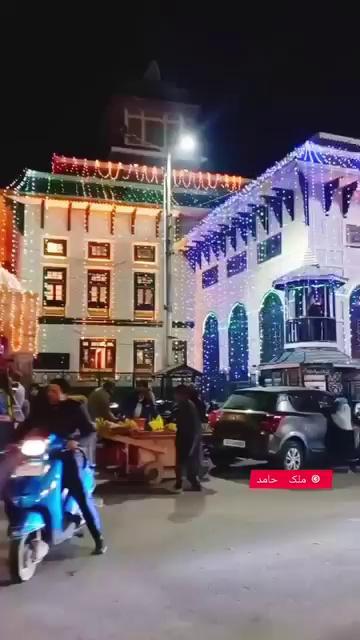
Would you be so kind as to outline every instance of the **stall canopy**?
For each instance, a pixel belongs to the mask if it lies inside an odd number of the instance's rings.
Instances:
[[[155,380],[155,384],[160,386],[162,398],[171,395],[171,391],[179,384],[191,384],[200,385],[203,373],[187,365],[177,365],[166,368],[157,372],[154,376]]]

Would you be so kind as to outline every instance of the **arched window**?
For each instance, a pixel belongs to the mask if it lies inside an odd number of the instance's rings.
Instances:
[[[229,357],[229,371],[230,381],[248,381],[248,361],[249,357],[248,344],[248,321],[245,306],[239,303],[233,307],[229,320],[228,333]]]
[[[351,340],[351,354],[353,358],[360,358],[360,285],[355,289],[354,289],[350,297],[350,318]]]
[[[262,363],[271,361],[271,360],[280,356],[284,348],[284,319],[283,306],[278,295],[273,292],[269,292],[264,299],[259,315],[259,325],[261,350],[260,359]]]
[[[212,376],[218,374],[219,370],[219,330],[217,317],[211,312],[207,317],[204,324],[203,339],[203,371],[205,376]]]

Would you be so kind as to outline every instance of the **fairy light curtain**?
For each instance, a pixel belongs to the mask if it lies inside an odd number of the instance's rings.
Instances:
[[[283,306],[279,297],[275,292],[268,293],[263,302],[259,315],[259,323],[261,351],[260,358],[262,363],[268,362],[280,356],[284,349],[284,315]]]
[[[228,330],[229,356],[229,377],[232,382],[248,381],[249,374],[248,369],[249,354],[248,337],[248,320],[246,310],[244,304],[238,303],[233,309],[230,316]]]
[[[355,289],[354,289],[350,297],[350,317],[351,339],[351,354],[353,358],[360,358],[360,285]]]

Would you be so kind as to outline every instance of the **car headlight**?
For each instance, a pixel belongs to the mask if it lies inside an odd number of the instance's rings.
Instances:
[[[28,457],[35,457],[42,456],[45,452],[47,448],[47,440],[37,438],[39,439],[31,439],[25,440],[22,445],[21,450],[22,454]]]

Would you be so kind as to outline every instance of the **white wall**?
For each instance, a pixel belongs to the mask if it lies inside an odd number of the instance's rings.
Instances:
[[[272,288],[273,280],[290,270],[295,269],[301,265],[308,245],[308,230],[303,221],[302,202],[297,198],[295,221],[291,221],[289,216],[284,210],[284,222],[282,230],[275,217],[271,216],[269,233],[268,237],[258,220],[257,225],[257,242],[249,238],[247,247],[238,235],[238,244],[236,253],[228,244],[227,257],[222,256],[217,260],[211,251],[211,261],[209,265],[204,260],[201,272],[198,268],[195,275],[192,271],[191,281],[189,281],[189,271],[186,272],[187,286],[183,286],[185,294],[183,305],[189,317],[194,316],[195,322],[195,330],[192,334],[192,348],[188,350],[194,358],[188,362],[202,371],[202,337],[204,322],[209,312],[213,312],[218,316],[220,335],[220,369],[228,370],[228,324],[231,311],[236,302],[244,303],[248,315],[249,331],[249,366],[257,364],[260,358],[260,349],[258,315],[264,297]],[[261,264],[257,264],[257,243],[280,232],[282,233],[282,254]],[[227,259],[247,249],[248,269],[244,272],[228,278],[226,270]],[[202,271],[217,264],[219,268],[219,283],[206,289],[202,289]]]
[[[147,215],[145,211],[137,215],[135,226],[135,235],[131,234],[131,217],[129,213],[117,212],[115,216],[114,234],[110,235],[110,216],[109,211],[96,210],[96,206],[92,206],[89,221],[89,229],[86,233],[84,222],[85,210],[73,206],[71,218],[71,230],[67,231],[67,208],[53,203],[46,209],[44,230],[40,228],[40,204],[30,204],[25,206],[25,224],[24,243],[20,277],[25,287],[37,292],[42,300],[43,280],[43,265],[63,266],[67,267],[67,299],[65,315],[72,318],[87,318],[87,268],[111,268],[111,318],[131,321],[134,315],[133,304],[134,271],[156,272],[157,282],[156,300],[157,320],[162,320],[162,302],[160,281],[162,260],[162,248],[160,240],[156,236],[156,217]],[[133,371],[133,340],[155,340],[155,370],[160,369],[162,365],[161,343],[162,339],[162,328],[148,326],[123,326],[117,327],[98,324],[87,325],[83,324],[66,325],[60,324],[41,324],[39,334],[39,352],[63,352],[70,353],[70,369],[77,371],[79,367],[79,345],[81,337],[102,337],[116,339],[116,367],[118,371],[129,372]],[[140,242],[156,244],[157,250],[157,261],[155,265],[138,264],[133,262],[133,245]],[[112,259],[110,263],[87,259],[87,242],[103,240],[112,244]],[[43,256],[44,237],[63,238],[67,240],[67,259]]]

